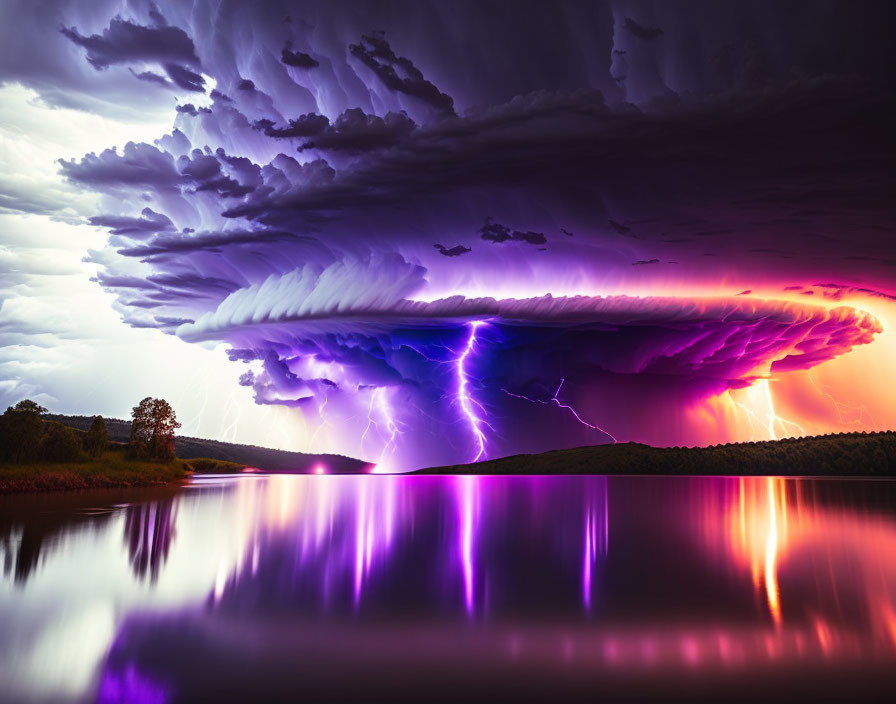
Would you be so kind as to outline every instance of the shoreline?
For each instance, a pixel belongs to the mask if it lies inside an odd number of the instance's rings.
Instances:
[[[684,447],[661,448],[635,443],[609,444],[510,456],[476,463],[425,468],[404,473],[410,476],[576,476],[775,477],[849,479],[896,478],[896,431],[851,433],[690,448]],[[112,488],[146,487],[183,484],[196,474],[227,474],[241,472],[248,465],[210,458],[176,459],[166,462],[125,459],[121,450],[109,450],[99,459],[68,463],[0,464],[0,494],[34,493]],[[350,473],[338,472],[339,476],[368,476],[366,472]]]
[[[0,464],[0,495],[14,494],[162,486],[183,484],[196,474],[239,472],[245,467],[236,463],[204,458],[189,460],[176,459],[166,462],[125,459],[120,452],[108,451],[100,459],[67,463]]]
[[[840,478],[896,478],[896,431],[883,431],[870,433],[846,433],[702,447],[679,447],[663,448],[634,443],[623,443],[587,446],[534,454],[521,454],[476,463],[427,468],[414,471],[414,475],[437,475],[552,476],[575,475],[628,476],[717,476],[721,477],[752,476]]]

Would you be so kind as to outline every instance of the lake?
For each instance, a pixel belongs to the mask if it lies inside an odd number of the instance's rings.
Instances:
[[[794,697],[869,699],[893,689],[896,667],[896,482],[828,479],[559,476],[552,477],[235,475],[197,477],[186,487],[0,497],[0,699],[13,702],[356,701],[600,700],[654,696],[667,700],[785,700]]]

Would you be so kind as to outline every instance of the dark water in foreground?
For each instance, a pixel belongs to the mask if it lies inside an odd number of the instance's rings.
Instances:
[[[788,480],[763,478],[264,476],[204,477],[185,489],[0,497],[0,700],[11,701],[167,702],[172,701],[472,701],[642,698],[785,700],[797,695],[856,701],[892,694],[896,670],[896,483],[885,481]]]

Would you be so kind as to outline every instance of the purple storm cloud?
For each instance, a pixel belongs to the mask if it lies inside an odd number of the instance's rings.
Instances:
[[[637,9],[632,3],[563,3],[563,13],[461,2],[448,16],[429,3],[414,4],[415,17],[351,3],[275,3],[272,7],[199,1],[140,6],[102,20],[76,3],[61,3],[57,49],[97,70],[93,80],[118,75],[172,103],[173,129],[157,139],[58,160],[61,173],[70,186],[97,194],[101,208],[88,223],[110,230],[108,247],[88,255],[131,326],[156,327],[187,342],[226,342],[246,369],[240,378],[261,403],[295,407],[314,422],[338,425],[360,455],[402,468],[617,438],[673,443],[688,433],[662,419],[668,410],[778,372],[809,368],[871,341],[882,325],[864,311],[747,298],[752,289],[822,281],[826,297],[851,289],[896,295],[889,239],[893,234],[893,93],[878,89],[880,38],[868,37],[869,50],[833,66],[817,59],[813,46],[827,36],[820,30],[774,56],[761,36],[753,37],[749,57],[727,21],[700,18],[686,48],[671,8]],[[691,297],[686,290],[733,277],[743,298]],[[785,15],[792,10],[763,3],[737,12]],[[519,31],[492,36],[512,15]],[[669,294],[638,297],[647,282]],[[460,41],[469,34],[487,34],[493,41]],[[594,296],[595,289],[632,294]]]

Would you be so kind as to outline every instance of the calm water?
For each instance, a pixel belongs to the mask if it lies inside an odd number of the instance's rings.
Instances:
[[[167,702],[172,701],[427,701],[604,699],[651,694],[669,699],[786,699],[797,692],[818,698],[873,698],[896,685],[896,482],[748,478],[263,476],[203,477],[184,489],[0,497],[0,699],[7,701]]]

